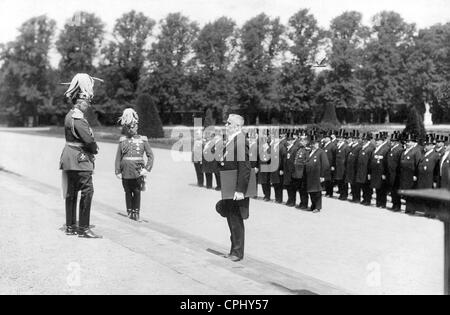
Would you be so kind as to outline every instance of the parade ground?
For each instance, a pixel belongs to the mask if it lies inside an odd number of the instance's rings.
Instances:
[[[251,200],[250,217],[246,222],[246,257],[242,262],[234,263],[221,257],[229,248],[229,233],[226,221],[216,213],[214,206],[220,198],[220,192],[197,187],[194,167],[190,161],[178,161],[180,153],[154,148],[155,162],[142,202],[142,223],[133,222],[123,216],[125,206],[123,189],[120,181],[115,177],[114,166],[117,144],[101,143],[94,176],[95,191],[91,222],[95,226],[94,231],[105,238],[98,240],[89,240],[65,235],[61,229],[65,221],[64,204],[60,191],[61,175],[58,165],[65,139],[13,132],[7,129],[0,129],[0,191],[0,294],[253,294],[443,294],[443,227],[441,222],[418,216],[411,216],[373,207],[366,207],[334,199],[324,198],[323,212],[315,214],[259,200]]]

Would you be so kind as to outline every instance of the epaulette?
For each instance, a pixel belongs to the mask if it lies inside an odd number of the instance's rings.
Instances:
[[[122,142],[127,140],[127,137],[125,136],[121,136],[119,140],[119,142]]]
[[[141,140],[149,142],[148,141],[148,137],[146,136],[141,136]]]
[[[77,111],[76,111],[72,114],[72,118],[77,119],[83,119],[84,117],[85,116],[81,113]]]

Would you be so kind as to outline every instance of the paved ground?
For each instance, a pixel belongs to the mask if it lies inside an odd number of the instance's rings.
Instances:
[[[440,222],[342,202],[335,199],[325,199],[324,204],[325,211],[316,215],[261,201],[252,201],[250,220],[246,221],[247,237],[247,259],[241,264],[230,266],[212,252],[224,252],[229,248],[226,222],[215,213],[214,206],[220,195],[216,192],[194,187],[195,175],[191,162],[174,162],[174,153],[166,150],[155,150],[156,162],[150,181],[149,190],[143,197],[143,213],[148,222],[138,226],[116,214],[123,209],[124,198],[121,186],[112,173],[116,146],[112,144],[102,144],[95,175],[96,189],[93,222],[106,239],[95,243],[68,239],[57,230],[63,221],[63,200],[56,197],[61,175],[57,168],[63,141],[59,139],[0,132],[0,141],[3,151],[0,157],[0,166],[31,179],[32,187],[19,194],[23,183],[10,184],[11,178],[0,177],[1,194],[0,201],[0,234],[14,229],[14,215],[23,216],[31,211],[45,217],[41,224],[45,227],[35,232],[33,219],[24,218],[23,225],[19,231],[23,231],[23,251],[15,251],[13,242],[1,242],[2,250],[8,245],[10,255],[18,259],[8,263],[0,261],[0,268],[8,267],[6,274],[16,274],[16,282],[23,274],[17,266],[18,260],[35,264],[38,271],[24,273],[33,280],[26,283],[42,283],[42,279],[56,282],[39,269],[49,261],[59,270],[60,280],[67,277],[67,266],[73,259],[64,255],[60,262],[56,257],[67,242],[76,249],[101,256],[100,261],[82,263],[82,270],[87,274],[86,279],[93,279],[89,286],[90,290],[113,290],[117,280],[129,289],[131,283],[138,287],[138,292],[153,292],[149,286],[141,288],[147,281],[138,280],[143,274],[151,280],[152,274],[149,270],[164,267],[153,276],[165,277],[160,282],[168,291],[186,288],[187,293],[301,293],[336,293],[343,292],[366,294],[441,294],[443,286],[443,229]],[[3,196],[6,189],[8,197],[28,203],[28,208],[20,205],[13,211],[3,205],[10,203]],[[171,286],[180,280],[170,271],[177,270],[187,278],[187,284]],[[193,263],[180,266],[178,254],[186,252]],[[18,290],[13,280],[8,280],[7,286],[0,286],[0,290]],[[125,264],[135,266],[131,277],[122,271]],[[58,294],[68,292],[61,281],[59,286],[54,286]],[[233,286],[235,276],[248,285]],[[39,244],[49,238],[51,245],[36,245],[32,240],[39,240]],[[202,278],[203,270],[211,270],[207,277]],[[136,265],[134,255],[143,259]],[[189,286],[190,281],[201,283],[197,286]],[[30,256],[28,244],[33,244]],[[163,245],[158,246],[159,240],[164,240]],[[38,182],[47,184],[42,188]]]

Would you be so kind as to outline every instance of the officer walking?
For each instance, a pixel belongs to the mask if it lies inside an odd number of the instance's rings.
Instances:
[[[63,172],[63,194],[65,198],[66,218],[66,235],[77,235],[84,238],[101,238],[101,236],[95,234],[90,228],[90,216],[92,200],[94,192],[92,177],[94,166],[95,156],[98,152],[98,147],[91,128],[84,115],[90,107],[93,96],[94,79],[87,74],[77,74],[73,79],[65,95],[74,106],[65,117],[65,134],[66,144],[63,150],[60,161],[60,168]],[[76,211],[78,195],[79,191],[81,194],[79,209],[79,226],[76,225]]]

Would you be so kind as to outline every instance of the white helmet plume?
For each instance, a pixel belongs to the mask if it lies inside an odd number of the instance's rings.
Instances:
[[[118,120],[121,125],[124,126],[128,125],[129,126],[133,125],[138,124],[139,120],[138,114],[137,114],[135,110],[131,108],[126,108],[128,109],[125,109],[122,116]]]
[[[95,80],[103,82],[103,80],[96,78],[92,77],[85,73],[76,74],[72,80],[68,89],[65,93],[66,97],[70,98],[79,97],[85,99],[91,99],[94,95],[94,90],[93,92],[94,84]]]

